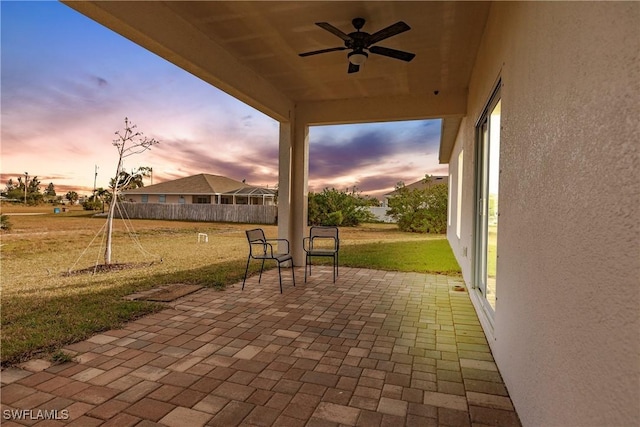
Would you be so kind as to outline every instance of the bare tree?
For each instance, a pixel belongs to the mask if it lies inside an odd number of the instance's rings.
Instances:
[[[117,139],[113,140],[113,145],[117,148],[119,156],[118,164],[112,188],[112,201],[109,207],[106,232],[107,236],[106,247],[104,256],[105,264],[107,265],[111,264],[112,246],[112,238],[113,218],[116,204],[118,203],[118,187],[129,185],[129,182],[121,182],[123,160],[124,158],[150,150],[152,146],[160,142],[156,140],[143,137],[143,133],[135,131],[137,126],[132,124],[126,117],[125,120],[124,132],[116,131]]]

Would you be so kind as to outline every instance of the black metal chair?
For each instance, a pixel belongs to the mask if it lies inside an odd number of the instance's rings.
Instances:
[[[262,262],[259,279],[259,284],[264,267],[265,260],[273,260],[277,261],[280,286],[280,293],[282,293],[282,287],[281,264],[287,262],[291,261],[292,265],[291,267],[293,283],[295,287],[295,278],[292,257],[290,253],[290,247],[288,239],[266,239],[263,229],[246,230],[246,234],[249,244],[249,252],[242,289],[244,288],[248,272],[249,264],[251,259],[263,260]],[[274,250],[274,242],[276,247]]]
[[[309,275],[311,275],[311,257],[333,257],[333,282],[335,283],[338,272],[339,242],[339,233],[337,227],[329,226],[311,226],[309,236],[303,239],[303,248],[306,253],[305,268],[305,283],[307,278],[307,266],[309,271]]]

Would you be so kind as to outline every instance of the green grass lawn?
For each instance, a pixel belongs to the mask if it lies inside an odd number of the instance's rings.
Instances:
[[[165,308],[165,305],[143,301],[130,301],[122,298],[139,291],[149,289],[165,284],[179,283],[198,284],[223,290],[226,285],[242,280],[245,266],[245,259],[217,263],[197,268],[149,274],[152,270],[146,268],[129,270],[128,272],[112,272],[87,275],[81,280],[92,284],[82,284],[76,279],[76,285],[71,284],[73,291],[58,288],[59,292],[33,292],[26,295],[2,295],[2,364],[17,362],[52,352],[66,344],[83,340],[100,331],[116,328],[125,322]],[[253,265],[251,271],[256,272],[259,265]]]
[[[65,345],[85,339],[98,332],[118,327],[125,322],[166,307],[149,302],[124,300],[124,296],[163,285],[175,283],[196,284],[220,289],[242,280],[247,254],[247,246],[244,230],[255,226],[242,224],[205,223],[136,220],[131,222],[146,253],[141,253],[122,228],[116,228],[114,250],[115,262],[144,263],[142,267],[104,273],[67,275],[69,268],[80,270],[101,262],[100,231],[105,221],[77,210],[60,214],[47,213],[35,216],[11,216],[12,231],[1,235],[0,257],[2,349],[1,359],[3,366],[36,357],[45,357]],[[378,269],[444,274],[461,274],[445,237],[400,232],[394,225],[377,224],[341,230],[340,265]],[[199,231],[209,234],[209,244],[198,244],[195,237]],[[274,226],[263,226],[268,237],[275,237],[278,229]],[[260,265],[252,262],[252,271],[256,272]]]
[[[383,242],[341,247],[340,256],[341,265],[355,267],[397,271],[405,271],[436,274],[457,275],[461,274],[460,268],[455,259],[447,240],[443,237],[440,239],[417,241],[391,242]]]

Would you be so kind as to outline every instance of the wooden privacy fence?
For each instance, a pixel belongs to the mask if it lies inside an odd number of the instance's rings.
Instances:
[[[148,219],[223,222],[265,224],[277,224],[277,206],[267,205],[224,205],[202,204],[175,204],[153,203],[139,203],[121,202],[119,205],[126,216],[132,219]],[[117,209],[116,216],[120,216]]]

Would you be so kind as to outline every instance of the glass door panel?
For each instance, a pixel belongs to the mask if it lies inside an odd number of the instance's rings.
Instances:
[[[499,185],[499,177],[500,171],[499,167],[500,147],[500,120],[501,102],[498,101],[491,113],[489,121],[490,125],[489,147],[488,160],[488,177],[487,214],[487,282],[486,297],[491,306],[495,311],[496,293],[497,261],[498,254],[497,249],[498,229]]]
[[[497,248],[498,234],[499,200],[499,181],[500,127],[501,105],[500,98],[496,94],[489,105],[488,112],[478,124],[477,169],[477,186],[476,190],[477,198],[476,224],[475,267],[475,285],[477,289],[484,298],[487,311],[492,314],[495,310],[496,302],[497,270],[497,262],[498,252]]]

